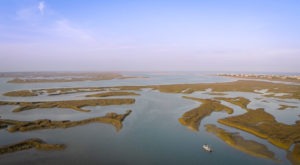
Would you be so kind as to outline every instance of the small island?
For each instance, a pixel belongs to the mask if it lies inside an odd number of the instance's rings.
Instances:
[[[66,148],[66,146],[62,144],[49,144],[44,141],[41,139],[37,138],[33,138],[33,139],[24,140],[24,141],[13,144],[0,147],[0,155],[11,153],[19,151],[26,150],[34,148],[34,149],[46,151],[55,150],[62,150]]]
[[[229,114],[231,114],[233,113],[233,109],[224,105],[221,104],[220,101],[209,99],[204,99],[189,97],[184,97],[182,98],[198,101],[202,103],[200,106],[184,113],[181,118],[178,119],[181,124],[189,128],[194,131],[198,131],[199,130],[199,126],[201,122],[201,121],[204,117],[209,116],[212,112],[225,111]]]
[[[53,121],[48,119],[44,119],[32,121],[22,121],[7,119],[0,119],[0,125],[7,125],[7,131],[11,132],[15,132],[19,131],[23,132],[35,130],[45,129],[66,128],[89,124],[92,123],[104,123],[113,125],[116,129],[118,132],[122,127],[122,121],[132,112],[131,110],[127,110],[124,114],[119,114],[111,112],[112,113],[107,113],[105,116],[92,118],[76,121],[62,120],[64,121]]]
[[[245,139],[237,133],[232,133],[225,130],[214,125],[210,124],[206,125],[205,124],[206,130],[206,131],[211,133],[215,135],[222,140],[227,144],[232,147],[236,149],[246,153],[253,156],[270,159],[275,160],[275,154],[271,151],[264,145],[259,143],[252,140],[247,140]]]
[[[300,123],[298,120],[294,125],[289,125],[277,122],[273,116],[262,109],[253,110],[247,107],[252,102],[248,98],[240,96],[234,97],[220,96],[223,95],[230,95],[230,92],[243,92],[250,94],[261,95],[262,99],[261,102],[265,102],[263,98],[268,97],[279,99],[289,99],[300,100],[300,85],[292,84],[275,83],[266,81],[250,80],[238,80],[238,81],[218,83],[181,84],[161,85],[133,86],[94,87],[58,88],[11,91],[3,94],[6,96],[19,97],[37,97],[41,95],[46,95],[50,96],[84,92],[86,97],[102,97],[85,100],[46,101],[28,102],[0,101],[0,105],[14,105],[19,106],[12,111],[18,112],[40,108],[65,108],[82,112],[89,112],[89,110],[82,108],[88,106],[125,105],[135,103],[135,98],[112,98],[119,96],[137,96],[140,94],[135,92],[146,88],[159,91],[158,92],[180,94],[184,99],[188,99],[200,102],[199,106],[184,113],[178,120],[182,125],[194,131],[199,131],[199,127],[202,120],[214,112],[219,112],[224,111],[230,114],[234,113],[232,108],[222,104],[222,102],[227,102],[237,106],[245,110],[244,114],[236,116],[232,116],[217,120],[221,124],[242,130],[267,140],[274,145],[287,151],[287,158],[292,162],[297,162],[299,153],[298,148],[300,133]],[[122,114],[109,113],[104,116],[76,121],[54,121],[46,119],[42,119],[33,121],[20,121],[4,119],[0,119],[0,129],[5,129],[10,132],[23,132],[42,129],[67,128],[96,122],[99,123],[105,123],[113,125],[118,132],[122,127],[122,121],[128,115]],[[274,153],[268,150],[265,146],[254,141],[248,140],[235,133],[228,132],[215,126],[207,125],[206,131],[211,132],[231,146],[241,151],[254,156],[275,160]],[[217,94],[211,98],[206,99],[190,97],[193,92],[200,92],[204,94]],[[283,110],[291,108],[297,108],[296,105],[285,104],[279,104],[279,110]],[[291,153],[289,150],[294,144],[295,146]]]
[[[247,107],[250,102],[250,100],[246,98],[242,97],[230,98],[220,97],[216,97],[218,98],[214,98],[216,99],[225,101],[238,106],[243,109],[248,110],[248,108]]]
[[[291,147],[291,145],[300,142],[300,122],[298,121],[293,125],[288,125],[281,123],[277,122],[274,117],[270,114],[264,111],[264,109],[258,109],[256,110],[250,110],[244,114],[238,116],[228,117],[224,119],[219,119],[218,122],[222,124],[242,130],[248,132],[257,136],[261,138],[266,139],[271,143],[280,148],[287,150]]]
[[[292,108],[298,108],[298,106],[294,106],[282,104],[280,104],[280,106],[279,110],[284,110]]]

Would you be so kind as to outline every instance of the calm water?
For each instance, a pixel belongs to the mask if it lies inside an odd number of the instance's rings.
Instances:
[[[59,143],[66,144],[67,148],[63,151],[53,151],[49,152],[32,150],[23,151],[0,156],[0,164],[97,164],[208,164],[255,164],[259,165],[278,164],[289,164],[285,157],[286,153],[282,150],[275,147],[264,140],[243,132],[218,124],[215,120],[228,116],[228,114],[223,112],[214,113],[210,116],[205,118],[201,123],[199,132],[194,132],[181,125],[177,119],[185,112],[200,105],[200,103],[190,100],[182,99],[182,95],[178,94],[167,94],[147,89],[137,92],[142,95],[136,97],[136,103],[132,105],[84,107],[93,111],[89,113],[78,112],[66,109],[52,109],[50,110],[40,109],[16,113],[11,112],[12,106],[0,106],[0,117],[21,120],[33,120],[45,118],[56,120],[79,120],[91,117],[101,116],[107,112],[113,112],[122,113],[129,109],[134,111],[125,119],[123,128],[120,132],[116,132],[113,126],[102,124],[93,124],[65,129],[53,129],[43,130],[21,133],[9,133],[5,130],[0,130],[0,146],[21,141],[30,138],[40,138],[49,143]],[[137,85],[169,84],[182,83],[217,82],[233,81],[232,79],[194,74],[143,74],[139,73],[139,75],[150,77],[146,79],[136,79],[114,80],[91,82],[55,83],[49,84],[6,84],[7,79],[0,79],[0,93],[13,90],[66,87],[71,87]],[[251,139],[266,145],[276,156],[282,162],[276,162],[266,159],[250,156],[231,147],[213,135],[206,132],[204,126],[206,124],[214,124],[227,130],[233,132],[239,132],[245,139]],[[288,124],[292,124],[299,119],[299,108],[282,111],[277,110],[282,100],[265,98],[258,94],[237,92],[233,93],[228,92],[226,97],[230,97],[241,96],[249,98],[252,102],[249,106],[251,108],[261,107],[266,109],[266,111],[273,114],[278,121]],[[44,97],[14,98],[1,96],[0,100],[22,100],[26,101],[43,100],[82,99],[85,93],[79,93],[59,96]],[[202,151],[202,145],[209,142],[213,147],[215,152],[209,153]],[[228,103],[223,103],[235,109],[234,115],[245,113],[243,109]],[[188,96],[193,96],[205,98],[209,98],[214,97],[203,92],[197,92]],[[292,103],[286,103],[284,104],[295,105],[300,105],[298,100],[284,100]]]

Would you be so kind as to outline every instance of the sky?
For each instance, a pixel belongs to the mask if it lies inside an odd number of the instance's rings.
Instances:
[[[300,72],[300,0],[214,0],[210,1],[194,0],[108,0],[74,0],[70,1],[52,0],[0,0],[0,72],[19,71],[221,71],[274,72]]]

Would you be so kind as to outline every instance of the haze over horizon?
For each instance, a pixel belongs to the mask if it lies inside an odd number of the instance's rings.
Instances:
[[[279,1],[268,0],[262,1],[257,0],[201,1],[192,0],[182,1],[123,1],[119,0],[105,1],[83,1],[78,0],[70,1],[48,0],[41,1],[37,0],[1,0],[0,5],[0,72],[15,71],[193,71],[214,71],[293,72],[300,72],[300,9],[299,11],[300,1],[295,0]]]

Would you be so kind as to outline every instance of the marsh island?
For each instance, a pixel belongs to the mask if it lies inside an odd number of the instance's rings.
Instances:
[[[299,115],[300,86],[296,84],[253,80],[238,80],[226,82],[196,83],[182,83],[146,85],[141,84],[125,85],[119,85],[116,80],[114,85],[84,86],[69,87],[57,85],[51,88],[46,88],[44,84],[39,88],[16,88],[2,93],[4,100],[0,101],[0,107],[4,108],[0,115],[0,131],[7,136],[20,136],[24,134],[43,135],[39,133],[46,133],[46,137],[51,137],[47,132],[70,132],[78,130],[86,134],[77,133],[77,137],[88,135],[90,128],[101,140],[110,142],[108,144],[117,147],[118,143],[126,143],[119,139],[112,143],[109,139],[122,137],[135,139],[135,142],[126,139],[130,143],[142,142],[138,145],[144,146],[147,140],[152,141],[150,137],[157,138],[166,133],[181,134],[186,136],[185,140],[178,139],[177,143],[195,143],[190,138],[196,135],[205,143],[202,136],[207,137],[211,143],[216,143],[212,140],[222,141],[222,147],[230,147],[234,149],[235,154],[242,153],[254,158],[254,162],[266,162],[270,164],[283,162],[298,163],[300,135],[299,117],[294,117],[294,123],[286,123],[283,113],[291,113],[295,116]],[[12,153],[33,148],[45,150],[51,149],[56,150],[62,150],[66,145],[48,144],[42,140],[33,138],[26,141],[10,145],[6,144],[0,151],[4,153]],[[116,129],[115,134],[111,134],[105,125],[111,125]],[[68,144],[68,140],[64,141],[71,149],[75,144]],[[36,115],[35,120],[29,120],[31,115]],[[100,133],[102,129],[106,130],[105,134]],[[66,112],[64,109],[75,110]],[[125,78],[117,81],[127,81]],[[52,119],[46,117],[48,113]],[[98,142],[105,146],[105,142]],[[281,151],[285,155],[278,155]],[[15,114],[19,119],[14,119]],[[132,109],[125,112],[124,109]],[[85,117],[79,117],[81,113]],[[37,118],[43,114],[43,118]],[[200,130],[200,126],[206,129]],[[253,135],[248,138],[247,134]],[[172,139],[176,137],[167,136]],[[168,144],[164,142],[161,146]],[[152,144],[149,148],[156,146]],[[151,77],[146,81],[151,81]],[[34,82],[40,84],[44,82]],[[38,101],[40,97],[44,99]],[[105,123],[99,125],[96,123]],[[190,145],[199,148],[199,146]],[[30,110],[39,109],[36,111]]]

